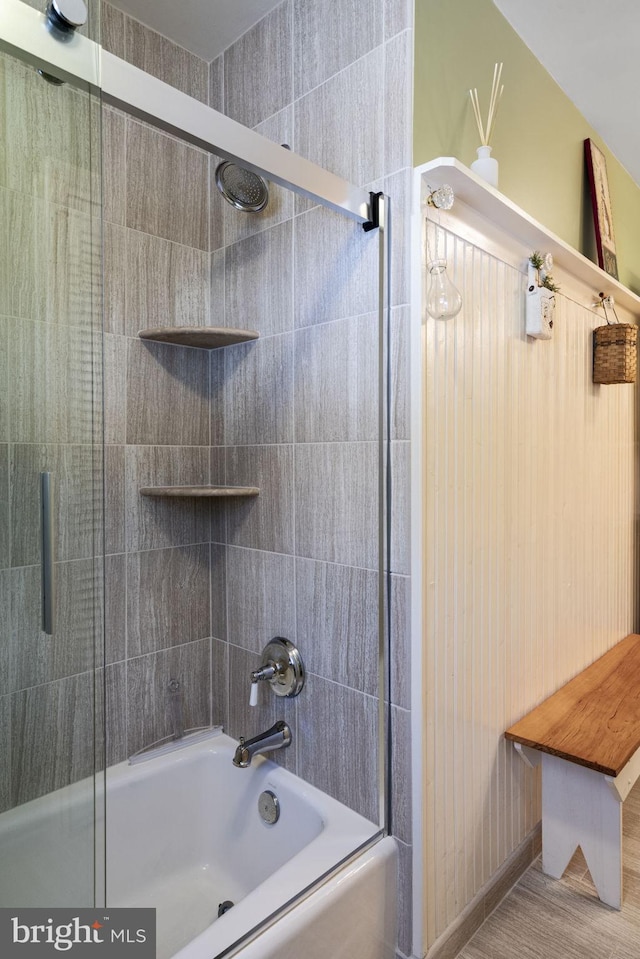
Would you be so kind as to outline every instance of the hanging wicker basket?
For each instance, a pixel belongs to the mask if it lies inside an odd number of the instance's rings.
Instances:
[[[593,382],[600,384],[610,384],[635,383],[637,372],[637,349],[638,327],[634,325],[617,323],[598,327],[593,332]]]

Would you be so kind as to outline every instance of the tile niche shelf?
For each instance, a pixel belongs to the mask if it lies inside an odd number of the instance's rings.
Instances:
[[[161,327],[142,330],[138,334],[139,338],[168,344],[193,347],[204,349],[217,349],[257,339],[259,335],[257,331],[231,328],[209,327]],[[141,487],[139,491],[141,495],[149,497],[172,498],[203,498],[224,499],[257,497],[260,492],[258,487],[203,485],[201,486],[165,486]]]
[[[197,498],[214,498],[253,497],[258,496],[260,492],[258,487],[216,486],[202,485],[204,486],[170,486],[144,487],[140,488],[140,494],[145,496],[152,497]]]
[[[490,185],[454,157],[441,157],[417,167],[415,172],[420,176],[420,200],[422,205],[431,191],[446,184],[452,186],[456,200],[452,211],[455,215],[458,201],[483,219],[482,233],[490,236],[496,229],[508,234],[531,250],[540,249],[553,255],[554,265],[577,280],[589,285],[596,295],[601,291],[606,295],[613,295],[616,303],[630,311],[636,317],[640,316],[640,297],[603,270],[595,263],[576,250],[533,218],[504,195]],[[442,224],[446,225],[446,213],[442,217]]]

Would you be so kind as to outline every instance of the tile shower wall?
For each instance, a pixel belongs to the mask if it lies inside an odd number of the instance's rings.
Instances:
[[[378,237],[275,186],[264,214],[242,215],[223,201],[212,184],[215,164],[198,151],[109,109],[105,116],[106,275],[106,309],[110,366],[108,413],[110,515],[111,705],[123,722],[111,724],[111,760],[171,731],[165,684],[174,673],[181,679],[190,722],[222,722],[232,735],[252,735],[282,716],[293,726],[294,745],[276,759],[372,819],[377,819],[377,339]],[[406,219],[410,180],[412,14],[405,0],[293,2],[286,0],[209,66],[207,94],[211,106],[368,189],[382,189],[392,196],[394,247],[392,270],[392,447],[395,499],[392,583],[392,730],[395,736],[393,822],[401,848],[401,951],[410,953],[409,663],[408,652],[408,405],[407,398],[408,268]],[[104,3],[103,40],[112,51],[202,99],[202,63]],[[297,701],[279,701],[265,688],[255,709],[248,708],[249,676],[265,643],[277,634],[298,642],[308,670],[307,686]],[[165,324],[255,327],[259,341],[210,353],[142,344],[134,337],[139,328]],[[258,500],[224,506],[140,500],[139,484],[210,482],[260,486]],[[211,684],[210,715],[202,693]]]
[[[208,502],[148,500],[138,494],[142,485],[206,485],[210,474],[209,358],[205,351],[140,341],[137,331],[156,325],[206,325],[210,320],[209,155],[107,107],[103,110],[105,381],[105,428],[106,450],[107,756],[111,764],[174,732],[169,680],[180,681],[184,727],[208,725],[211,720],[211,670],[212,624],[210,600],[211,538]],[[208,96],[208,64],[104,3],[102,37],[105,48],[205,102]]]
[[[222,576],[212,605],[226,606],[226,632],[219,635],[221,664],[229,665],[228,715],[222,698],[219,719],[227,718],[231,734],[254,733],[280,714],[294,724],[294,745],[283,760],[306,779],[373,819],[377,819],[376,775],[377,591],[377,240],[340,216],[275,188],[266,213],[251,217],[237,213],[212,190],[212,322],[257,328],[262,336],[258,342],[211,355],[214,479],[259,485],[264,492],[255,503],[229,508],[217,531]],[[392,451],[395,498],[392,581],[392,638],[393,828],[401,847],[400,950],[410,954],[411,861],[407,607],[409,584],[406,483],[408,479],[407,363],[408,283],[404,210],[410,197],[412,18],[405,2],[283,2],[211,65],[211,105],[347,179],[391,194],[394,240],[392,287]],[[297,641],[310,675],[303,693],[284,710],[264,688],[258,715],[248,708],[248,670],[259,662],[259,650],[271,636],[281,634]]]
[[[93,406],[100,388],[100,249],[98,186],[92,161],[98,141],[98,106],[86,96],[68,87],[51,87],[30,68],[4,56],[0,60],[0,262],[0,695],[1,733],[0,740],[0,811],[92,774],[94,766],[93,729],[95,706],[93,637],[99,623],[101,527],[99,441],[102,425]],[[41,632],[39,473],[44,469],[53,473],[58,597],[55,636]]]

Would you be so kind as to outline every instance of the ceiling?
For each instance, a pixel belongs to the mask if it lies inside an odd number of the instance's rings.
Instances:
[[[640,3],[636,0],[536,0],[535,5],[519,0],[492,0],[500,11],[638,184],[640,184]]]
[[[283,0],[110,0],[113,5],[207,61],[213,60],[267,13]]]

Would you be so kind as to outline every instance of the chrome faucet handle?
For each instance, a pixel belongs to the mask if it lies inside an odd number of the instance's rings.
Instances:
[[[250,706],[257,706],[258,688],[258,683],[265,680],[269,682],[274,693],[281,697],[292,697],[298,695],[304,686],[305,676],[304,664],[297,648],[288,640],[282,637],[276,637],[264,647],[261,667],[251,673],[251,681]]]

